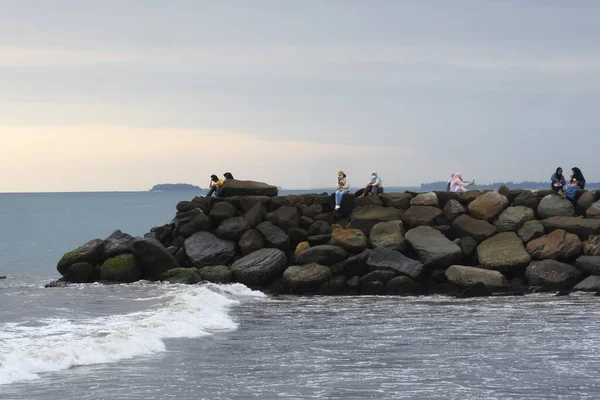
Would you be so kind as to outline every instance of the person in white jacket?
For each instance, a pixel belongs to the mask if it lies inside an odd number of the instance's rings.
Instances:
[[[344,171],[339,170],[338,175],[337,189],[335,193],[335,210],[339,210],[344,195],[349,193],[350,186],[347,181],[347,177]]]

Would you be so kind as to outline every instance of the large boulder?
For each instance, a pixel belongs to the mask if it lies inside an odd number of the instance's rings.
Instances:
[[[534,193],[528,190],[524,190],[515,199],[512,206],[524,206],[532,209],[537,210],[540,200]]]
[[[389,221],[400,220],[402,215],[402,211],[392,207],[384,207],[368,205],[354,210],[351,216],[351,223],[353,227],[361,230],[365,235],[369,235],[373,226],[380,222]]]
[[[104,251],[104,241],[100,239],[95,239],[88,242],[76,249],[63,255],[63,256],[58,263],[57,268],[61,275],[65,275],[73,264],[82,262],[86,262],[93,265],[96,265],[100,263],[102,259],[102,255]]]
[[[367,250],[357,255],[352,256],[340,262],[335,264],[330,267],[331,270],[334,275],[343,275],[349,278],[356,276],[361,276],[365,274],[367,267],[366,262],[371,252]]]
[[[474,239],[479,243],[494,235],[498,232],[497,228],[485,220],[479,220],[474,218],[469,215],[462,215],[453,220],[452,226],[455,232],[458,237],[470,237]]]
[[[415,295],[419,294],[420,290],[419,285],[415,283],[412,279],[406,276],[398,276],[389,280],[386,284],[386,293],[393,295]]]
[[[575,261],[575,266],[586,275],[600,275],[600,256],[581,256]]]
[[[253,228],[256,228],[259,224],[263,222],[267,213],[267,209],[265,207],[262,203],[257,203],[249,210],[245,213],[244,218],[247,223]]]
[[[199,232],[186,239],[184,246],[185,251],[193,267],[200,268],[213,265],[228,265],[233,261],[236,251],[236,246],[234,242],[223,240],[208,232]]]
[[[405,193],[387,193],[379,196],[383,202],[386,207],[391,207],[396,208],[402,210],[407,210],[410,206],[410,202],[412,198],[412,195]]]
[[[367,259],[366,264],[371,271],[381,270],[390,271],[396,274],[410,277],[414,279],[420,276],[423,271],[424,266],[420,261],[411,259],[396,251],[383,248],[379,248],[370,252],[369,256]]]
[[[238,241],[242,236],[245,232],[251,229],[251,227],[246,221],[243,217],[234,217],[229,219],[222,222],[216,230],[215,233],[219,238],[226,240],[234,241]]]
[[[600,220],[572,217],[552,217],[541,221],[546,231],[549,232],[560,229],[578,235],[581,240],[586,240],[591,235],[600,234]]]
[[[439,201],[437,195],[433,191],[428,193],[422,193],[417,195],[411,199],[410,204],[412,206],[430,206],[434,207],[439,208]]]
[[[215,204],[210,212],[209,216],[215,226],[219,226],[222,222],[228,219],[233,218],[236,214],[236,207],[231,204],[227,202],[220,202]]]
[[[294,247],[299,243],[306,241],[309,235],[308,233],[305,229],[299,228],[290,228],[287,233],[289,238],[290,238],[290,243],[292,247]]]
[[[469,214],[476,219],[481,220],[486,220],[490,222],[499,215],[504,209],[508,207],[509,203],[508,199],[504,196],[496,192],[487,192],[477,198],[470,203],[468,207]]]
[[[77,283],[88,283],[93,281],[93,277],[95,269],[91,264],[84,262],[79,262],[70,266],[64,277],[65,282]]]
[[[579,280],[581,276],[581,272],[576,268],[570,265],[554,260],[545,260],[534,262],[526,268],[526,276],[529,282],[530,286],[538,286],[545,290],[559,290],[572,288]]]
[[[271,198],[266,196],[242,196],[239,201],[241,210],[246,213],[248,212],[257,205],[260,204],[266,209],[270,205]]]
[[[443,210],[443,215],[451,222],[461,215],[468,213],[466,209],[458,200],[450,199],[446,204]]]
[[[575,291],[583,291],[596,292],[600,292],[600,276],[589,276],[582,281],[577,284],[573,289]]]
[[[139,239],[134,242],[132,248],[132,254],[134,255],[137,265],[142,271],[143,277],[150,280],[156,280],[163,273],[171,269],[178,268],[179,265],[175,259],[160,242],[158,242],[152,239]]]
[[[404,227],[402,221],[389,221],[387,222],[381,222],[373,226],[373,227],[370,233],[370,240],[373,248],[385,248],[402,252],[406,250],[407,246]]]
[[[545,232],[544,227],[540,221],[536,220],[532,220],[523,224],[523,225],[518,231],[518,235],[523,242],[527,243],[532,240],[544,236]]]
[[[509,207],[502,212],[494,224],[500,232],[516,232],[527,222],[535,219],[535,212],[530,208],[522,206],[516,206],[514,207]]]
[[[174,220],[175,226],[175,235],[178,236],[188,237],[199,231],[210,231],[212,227],[212,221],[200,208],[195,208],[185,212],[178,212]]]
[[[428,206],[411,206],[404,214],[402,217],[402,220],[406,226],[410,228],[414,228],[420,226],[433,226],[437,224],[438,217],[442,216],[443,212],[439,208]]]
[[[451,282],[461,287],[470,287],[479,284],[483,284],[488,288],[494,290],[510,288],[510,284],[505,276],[496,271],[473,267],[456,265],[453,265],[448,268],[445,273],[446,278]]]
[[[277,209],[273,214],[273,218],[272,222],[276,225],[280,227],[284,232],[288,232],[292,228],[296,228],[300,226],[300,221],[301,215],[296,207],[288,206],[284,206]]]
[[[329,234],[331,233],[331,227],[327,221],[315,221],[309,226],[308,231],[308,235],[311,236]]]
[[[335,229],[332,233],[330,244],[334,246],[338,246],[351,253],[359,253],[367,248],[367,238],[361,230],[355,229]]]
[[[600,256],[600,235],[591,235],[584,243],[583,252],[585,255],[596,256]]]
[[[263,248],[264,248],[264,239],[261,233],[254,229],[250,229],[244,233],[238,242],[238,246],[242,255],[244,256],[252,253]]]
[[[265,221],[257,226],[256,228],[263,236],[266,247],[279,249],[280,250],[285,251],[289,250],[290,246],[290,239],[288,235],[280,228],[276,226],[272,223],[268,221]]]
[[[586,211],[586,217],[592,219],[600,219],[600,201],[597,201],[592,204]]]
[[[103,260],[117,256],[123,254],[127,254],[131,253],[133,243],[136,239],[132,236],[126,233],[121,232],[120,230],[115,230],[104,242],[104,251],[102,257]]]
[[[142,279],[142,270],[137,265],[134,256],[130,254],[124,254],[109,259],[104,262],[100,268],[100,280],[105,281],[127,283],[131,283]]]
[[[515,232],[502,232],[484,241],[478,246],[477,251],[479,263],[485,268],[505,273],[513,272],[529,265],[531,258],[525,249],[521,240]]]
[[[577,203],[576,210],[577,214],[581,215],[585,215],[586,211],[596,202],[597,196],[596,191],[585,191],[577,200],[576,205]],[[600,207],[600,202],[599,205]]]
[[[422,226],[409,230],[406,234],[406,239],[408,242],[417,253],[421,262],[426,266],[441,267],[447,267],[460,261],[463,257],[463,253],[459,245],[451,241],[439,231],[430,227]]]
[[[527,245],[527,251],[533,259],[539,260],[550,259],[570,259],[579,256],[582,250],[582,244],[578,237],[563,230],[556,230],[549,234],[531,241]]]
[[[230,268],[226,266],[221,265],[219,266],[208,266],[197,270],[197,273],[203,282],[204,281],[215,283],[221,283],[225,284],[231,282],[233,273]]]
[[[283,283],[293,291],[302,293],[311,292],[316,292],[322,284],[328,281],[332,277],[332,273],[329,267],[313,263],[308,264],[291,266],[284,271],[283,276]]]
[[[175,268],[162,273],[158,278],[162,281],[166,281],[172,284],[196,284],[202,280],[195,268]]]
[[[233,275],[237,281],[249,286],[260,286],[265,285],[280,277],[284,270],[287,264],[287,258],[284,252],[278,249],[273,248],[269,249],[262,249],[257,251],[234,262],[231,268]]]
[[[556,194],[550,194],[541,199],[537,209],[537,213],[540,219],[544,219],[548,218],[561,216],[566,217],[573,217],[575,214],[575,209],[572,202],[568,199],[564,199]]]
[[[310,248],[301,253],[296,259],[296,264],[301,265],[315,263],[326,266],[330,266],[340,262],[349,257],[347,251],[340,247],[331,245],[318,245]]]
[[[238,180],[232,179],[234,180],[226,180],[221,187],[219,193],[221,197],[242,196],[260,196],[273,197],[278,195],[278,191],[277,187],[262,182]]]

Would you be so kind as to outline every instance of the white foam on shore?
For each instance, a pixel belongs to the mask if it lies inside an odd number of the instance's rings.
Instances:
[[[164,303],[142,312],[82,319],[48,318],[37,320],[35,326],[12,323],[5,323],[0,326],[0,385],[39,378],[40,373],[59,371],[78,366],[109,363],[155,353],[166,351],[164,339],[173,338],[191,338],[205,336],[216,332],[236,330],[237,325],[229,316],[229,309],[243,299],[250,297],[265,297],[259,292],[255,292],[240,284],[228,285],[206,285],[202,286],[174,285],[165,288]]]

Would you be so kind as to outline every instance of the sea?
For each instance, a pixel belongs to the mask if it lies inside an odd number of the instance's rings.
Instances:
[[[271,297],[238,284],[174,285],[150,282],[121,285],[80,284],[62,288],[44,288],[45,284],[60,277],[55,267],[62,254],[91,239],[107,237],[115,228],[138,236],[173,219],[177,202],[195,197],[192,193],[141,192],[115,193],[0,194],[0,274],[7,277],[0,280],[0,399],[335,399],[600,399],[600,298],[586,293],[557,298],[550,294],[472,299],[456,299],[442,296],[422,297],[295,297],[289,296]]]

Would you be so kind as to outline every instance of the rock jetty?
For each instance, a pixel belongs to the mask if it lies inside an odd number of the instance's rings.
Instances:
[[[230,180],[223,185],[220,197],[200,197],[178,203],[173,220],[165,225],[153,228],[140,239],[117,230],[106,239],[94,239],[64,255],[57,266],[64,282],[84,283],[88,282],[127,283],[144,280],[194,284],[203,281],[221,283],[238,282],[269,293],[342,295],[346,294],[409,295],[448,294],[463,297],[565,290],[600,291],[600,192],[580,192],[576,201],[566,200],[549,191],[510,190],[503,186],[499,191],[454,193],[446,192],[414,193],[393,193],[357,198],[350,194],[344,196],[340,210],[334,211],[334,197],[328,193],[279,196],[276,187],[261,182]]]

